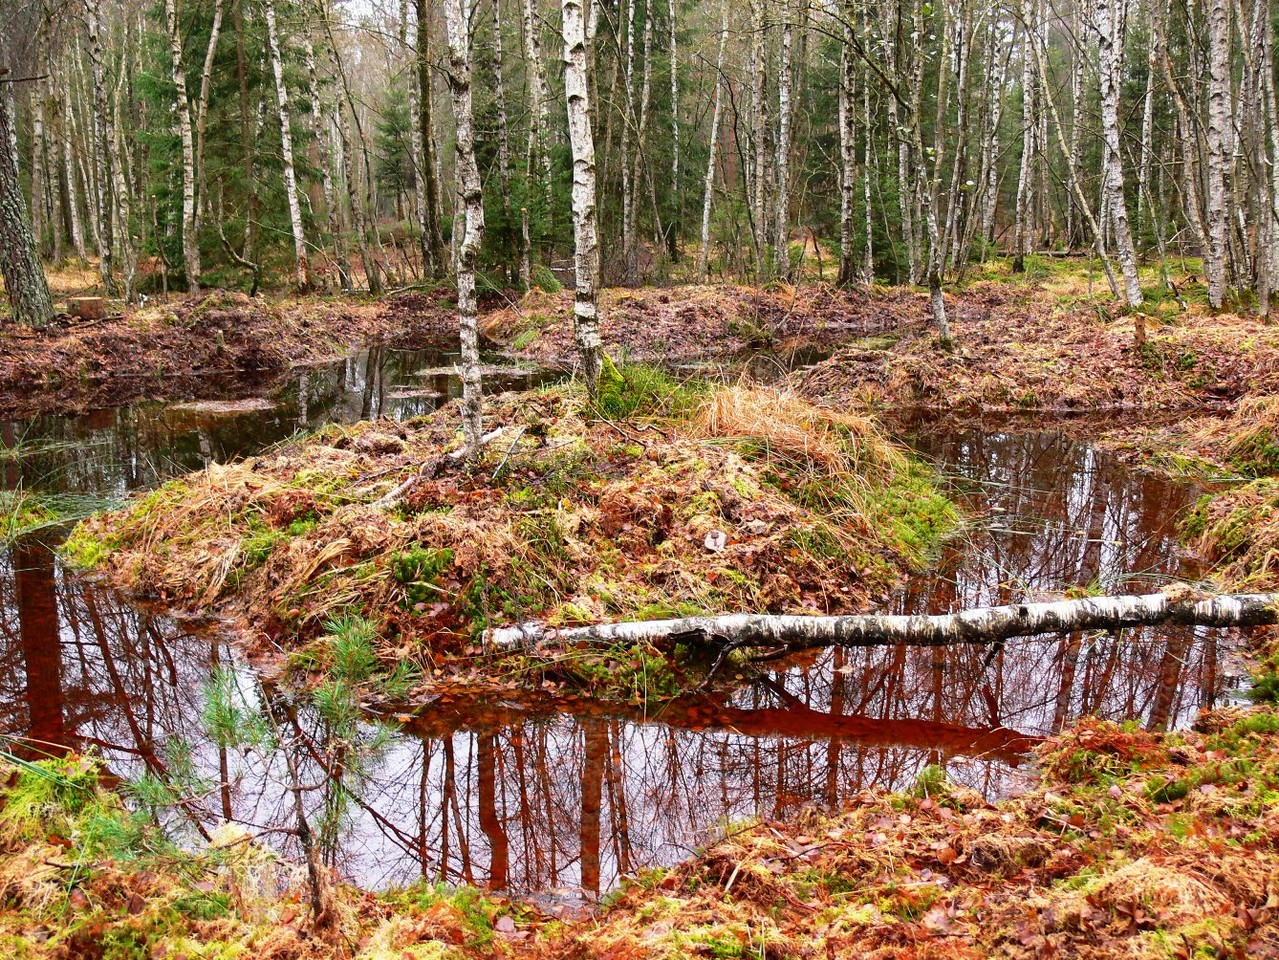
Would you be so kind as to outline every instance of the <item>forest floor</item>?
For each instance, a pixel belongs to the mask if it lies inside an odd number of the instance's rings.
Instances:
[[[1268,709],[1230,709],[1200,716],[1195,733],[1155,734],[1088,720],[1040,747],[1041,781],[1022,795],[993,804],[926,771],[908,793],[862,792],[835,813],[810,813],[786,822],[744,821],[675,869],[644,872],[590,914],[546,913],[534,905],[466,887],[453,889],[424,884],[376,895],[325,878],[318,918],[311,913],[304,870],[280,863],[236,828],[222,827],[196,852],[179,850],[100,782],[96,764],[75,758],[30,764],[9,757],[0,772],[0,947],[13,958],[258,957],[262,960],[522,957],[629,958],[990,957],[1172,958],[1279,957],[1279,715]]]
[[[1201,307],[1193,275],[1175,278],[1190,308],[1157,296],[1143,322],[1114,308],[1078,269],[1035,264],[1032,277],[980,276],[948,299],[958,350],[939,352],[918,292],[683,288],[608,294],[603,337],[627,358],[719,359],[739,345],[836,347],[832,356],[775,389],[679,382],[648,367],[622,366],[594,407],[569,385],[494,398],[486,415],[501,432],[475,472],[460,467],[455,406],[418,421],[334,427],[255,459],[182,478],[78,529],[67,556],[121,586],[215,615],[244,632],[268,675],[314,691],[330,676],[354,683],[365,700],[387,705],[430,689],[518,691],[520,698],[584,693],[625,703],[678,694],[705,679],[706,656],[643,646],[606,652],[545,648],[494,655],[476,642],[481,628],[534,615],[555,625],[719,611],[844,612],[869,608],[960,520],[928,474],[885,437],[873,416],[921,408],[936,415],[1051,412],[1141,410],[1145,424],[1119,424],[1101,440],[1147,468],[1217,481],[1182,526],[1218,588],[1279,590],[1279,326]],[[1040,779],[1023,794],[990,804],[929,770],[909,792],[864,791],[838,811],[738,824],[674,869],[640,874],[586,915],[544,914],[537,906],[465,887],[367,893],[329,878],[318,921],[311,914],[305,876],[229,828],[198,851],[178,851],[102,783],[92,760],[0,764],[0,950],[18,957],[507,958],[592,957],[1279,957],[1279,712],[1264,706],[1202,714],[1194,731],[1161,734],[1087,720],[1038,747]],[[487,314],[486,331],[524,360],[570,366],[567,294],[535,294]],[[1257,697],[1279,699],[1279,630],[1257,633]]]
[[[193,297],[179,296],[166,303],[123,309],[100,320],[80,320],[64,315],[42,331],[0,326],[0,419],[114,406],[139,399],[168,400],[204,399],[242,390],[251,381],[257,391],[271,388],[273,375],[285,376],[293,364],[340,358],[358,347],[378,342],[407,347],[451,347],[456,337],[456,317],[443,300],[419,294],[404,294],[381,301],[313,297],[273,300],[213,290]]]

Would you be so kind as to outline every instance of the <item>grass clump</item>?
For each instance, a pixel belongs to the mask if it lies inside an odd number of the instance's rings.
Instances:
[[[1279,584],[1279,479],[1267,478],[1253,481],[1212,497],[1201,499],[1183,522],[1182,532],[1190,541],[1192,547],[1213,565],[1213,577],[1225,590],[1271,589]]]
[[[442,454],[457,445],[458,413],[451,406],[388,437],[386,424],[359,425],[286,445],[266,457],[193,474],[83,526],[74,543],[120,584],[238,620],[295,651],[296,666],[315,684],[340,675],[353,687],[385,690],[390,671],[380,666],[369,679],[347,677],[336,642],[353,631],[337,625],[354,616],[377,627],[367,639],[381,664],[412,662],[435,678],[463,674],[479,682],[562,682],[626,700],[670,696],[698,681],[698,651],[669,647],[586,652],[557,646],[502,656],[480,645],[486,628],[535,619],[552,626],[736,612],[835,614],[857,612],[892,586],[905,569],[920,566],[956,518],[934,475],[883,436],[871,421],[814,406],[780,390],[681,383],[649,367],[610,367],[596,399],[572,383],[494,399],[488,422],[505,430],[471,466]],[[407,491],[388,506],[382,499],[395,488]]]

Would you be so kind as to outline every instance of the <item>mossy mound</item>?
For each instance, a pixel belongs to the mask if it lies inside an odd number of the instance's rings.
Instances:
[[[1183,530],[1192,545],[1213,567],[1213,576],[1225,590],[1272,590],[1279,586],[1279,479],[1265,478],[1202,499],[1184,522]]]
[[[865,610],[910,568],[918,568],[957,518],[931,473],[881,436],[873,424],[766,389],[681,387],[652,370],[607,370],[597,406],[571,385],[494,399],[487,426],[503,428],[473,467],[448,454],[459,443],[455,408],[405,425],[380,422],[332,428],[263,457],[186,476],[78,528],[65,549],[72,560],[98,569],[119,586],[180,607],[214,613],[292,649],[314,641],[334,616],[356,614],[376,624],[380,654],[429,666],[475,662],[477,641],[485,627],[535,619],[558,625],[736,611],[832,614]]]

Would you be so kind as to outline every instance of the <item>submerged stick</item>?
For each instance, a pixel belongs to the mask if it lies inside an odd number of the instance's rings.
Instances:
[[[1091,598],[979,608],[952,614],[929,616],[872,615],[818,616],[742,614],[606,624],[558,629],[534,621],[485,631],[485,641],[495,648],[516,648],[548,641],[609,645],[676,639],[693,639],[742,647],[781,647],[795,650],[831,646],[935,646],[961,643],[988,644],[1022,636],[1169,623],[1218,627],[1263,625],[1279,623],[1279,594],[1240,594],[1184,598],[1164,593],[1148,595]]]

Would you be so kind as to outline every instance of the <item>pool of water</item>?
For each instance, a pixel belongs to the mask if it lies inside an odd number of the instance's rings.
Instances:
[[[779,818],[810,804],[832,809],[864,787],[908,788],[927,765],[942,765],[951,779],[995,798],[1021,788],[1037,740],[1084,714],[1136,721],[1155,729],[1185,725],[1198,709],[1229,698],[1240,674],[1231,633],[1183,628],[1040,638],[984,647],[827,650],[792,660],[729,694],[693,697],[648,710],[568,700],[550,704],[515,695],[483,702],[446,696],[363,728],[360,763],[341,753],[322,718],[262,686],[225,640],[139,606],[61,569],[46,538],[32,537],[0,556],[0,731],[20,749],[94,748],[115,777],[180,776],[195,797],[170,819],[194,841],[223,820],[235,821],[290,856],[298,856],[291,779],[307,785],[303,800],[325,860],[345,877],[374,888],[426,877],[520,892],[568,891],[587,900],[637,869],[677,862],[726,822],[754,816]],[[915,577],[886,604],[894,613],[940,612],[1046,596],[1070,588],[1141,592],[1196,571],[1177,546],[1174,522],[1196,490],[1129,471],[1104,453],[1055,431],[994,427],[953,430],[917,427],[905,439],[945,473],[972,520],[928,575]],[[300,371],[295,382],[267,403],[237,407],[139,405],[80,416],[2,425],[4,446],[30,451],[0,461],[4,485],[117,497],[177,472],[248,454],[325,422],[424,414],[461,389],[439,354],[373,352]],[[248,706],[268,705],[288,753],[224,748],[205,732],[206,686],[217,673]],[[502,386],[525,387],[536,377],[513,374]]]

